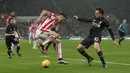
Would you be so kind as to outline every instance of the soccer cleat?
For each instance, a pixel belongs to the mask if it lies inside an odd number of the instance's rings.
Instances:
[[[47,54],[47,52],[43,45],[41,44],[39,45],[38,46],[40,50],[43,54]]]
[[[88,60],[88,66],[90,67],[93,59],[91,56]]]
[[[11,56],[8,56],[9,59],[12,59]]]
[[[102,68],[107,68],[107,65],[105,64],[101,65],[104,67]]]
[[[64,60],[63,59],[59,59],[58,62],[60,64],[67,64],[69,63]]]
[[[19,53],[17,53],[19,57],[23,56]]]

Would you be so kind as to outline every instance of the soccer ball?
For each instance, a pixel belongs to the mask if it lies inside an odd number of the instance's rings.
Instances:
[[[50,61],[46,59],[47,60],[43,60],[42,63],[42,67],[47,68],[49,67],[50,63]]]

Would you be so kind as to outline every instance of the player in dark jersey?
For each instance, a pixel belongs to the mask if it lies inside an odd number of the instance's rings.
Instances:
[[[75,15],[74,18],[78,20],[83,22],[92,23],[92,28],[90,29],[88,37],[83,40],[77,47],[78,52],[82,54],[83,56],[87,58],[88,62],[88,66],[91,66],[91,61],[92,63],[93,58],[87,54],[87,52],[83,49],[85,48],[89,48],[93,43],[94,45],[94,47],[102,63],[103,68],[106,68],[107,66],[104,59],[102,51],[100,49],[101,35],[101,34],[105,27],[107,28],[112,38],[112,40],[113,40],[115,45],[119,45],[118,44],[115,40],[113,33],[111,29],[111,27],[108,22],[104,17],[104,12],[102,8],[96,8],[95,13],[95,17],[91,18],[93,19],[82,18]]]
[[[121,44],[121,43],[125,38],[125,36],[127,32],[127,27],[128,23],[127,25],[126,20],[125,18],[123,21],[124,22],[120,24],[119,29],[119,34],[120,38],[118,43],[119,43],[120,46]]]
[[[6,37],[5,38],[5,42],[8,50],[7,53],[10,60],[11,58],[11,52],[12,54],[11,45],[12,43],[16,45],[17,49],[17,53],[20,57],[21,56],[20,52],[18,51],[20,51],[20,47],[19,40],[15,38],[16,32],[19,33],[16,25],[14,21],[15,19],[14,18],[10,18],[9,21],[9,25],[7,26],[5,35]]]

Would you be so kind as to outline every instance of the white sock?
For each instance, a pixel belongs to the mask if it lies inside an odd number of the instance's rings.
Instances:
[[[11,44],[11,49],[13,53],[14,51],[15,46],[12,42]]]
[[[29,37],[29,44],[31,44],[31,37]]]
[[[42,45],[44,45],[53,40],[53,36],[52,35],[50,36],[43,42],[42,41]]]
[[[61,43],[58,43],[57,42],[56,47],[58,58],[62,58],[62,52]]]
[[[34,40],[33,43],[33,49],[35,49],[37,45],[37,40]]]

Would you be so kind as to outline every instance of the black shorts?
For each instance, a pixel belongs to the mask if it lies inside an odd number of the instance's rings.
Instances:
[[[95,43],[93,42],[98,42],[100,45],[101,39],[101,37],[93,37],[89,36],[83,40],[80,44],[81,44],[87,48],[88,48],[93,44]]]
[[[119,30],[119,35],[120,37],[124,37],[125,35],[125,33]]]
[[[15,45],[19,43],[19,41],[15,40],[15,36],[6,36],[5,41],[5,43],[9,51],[11,49],[12,43]]]

